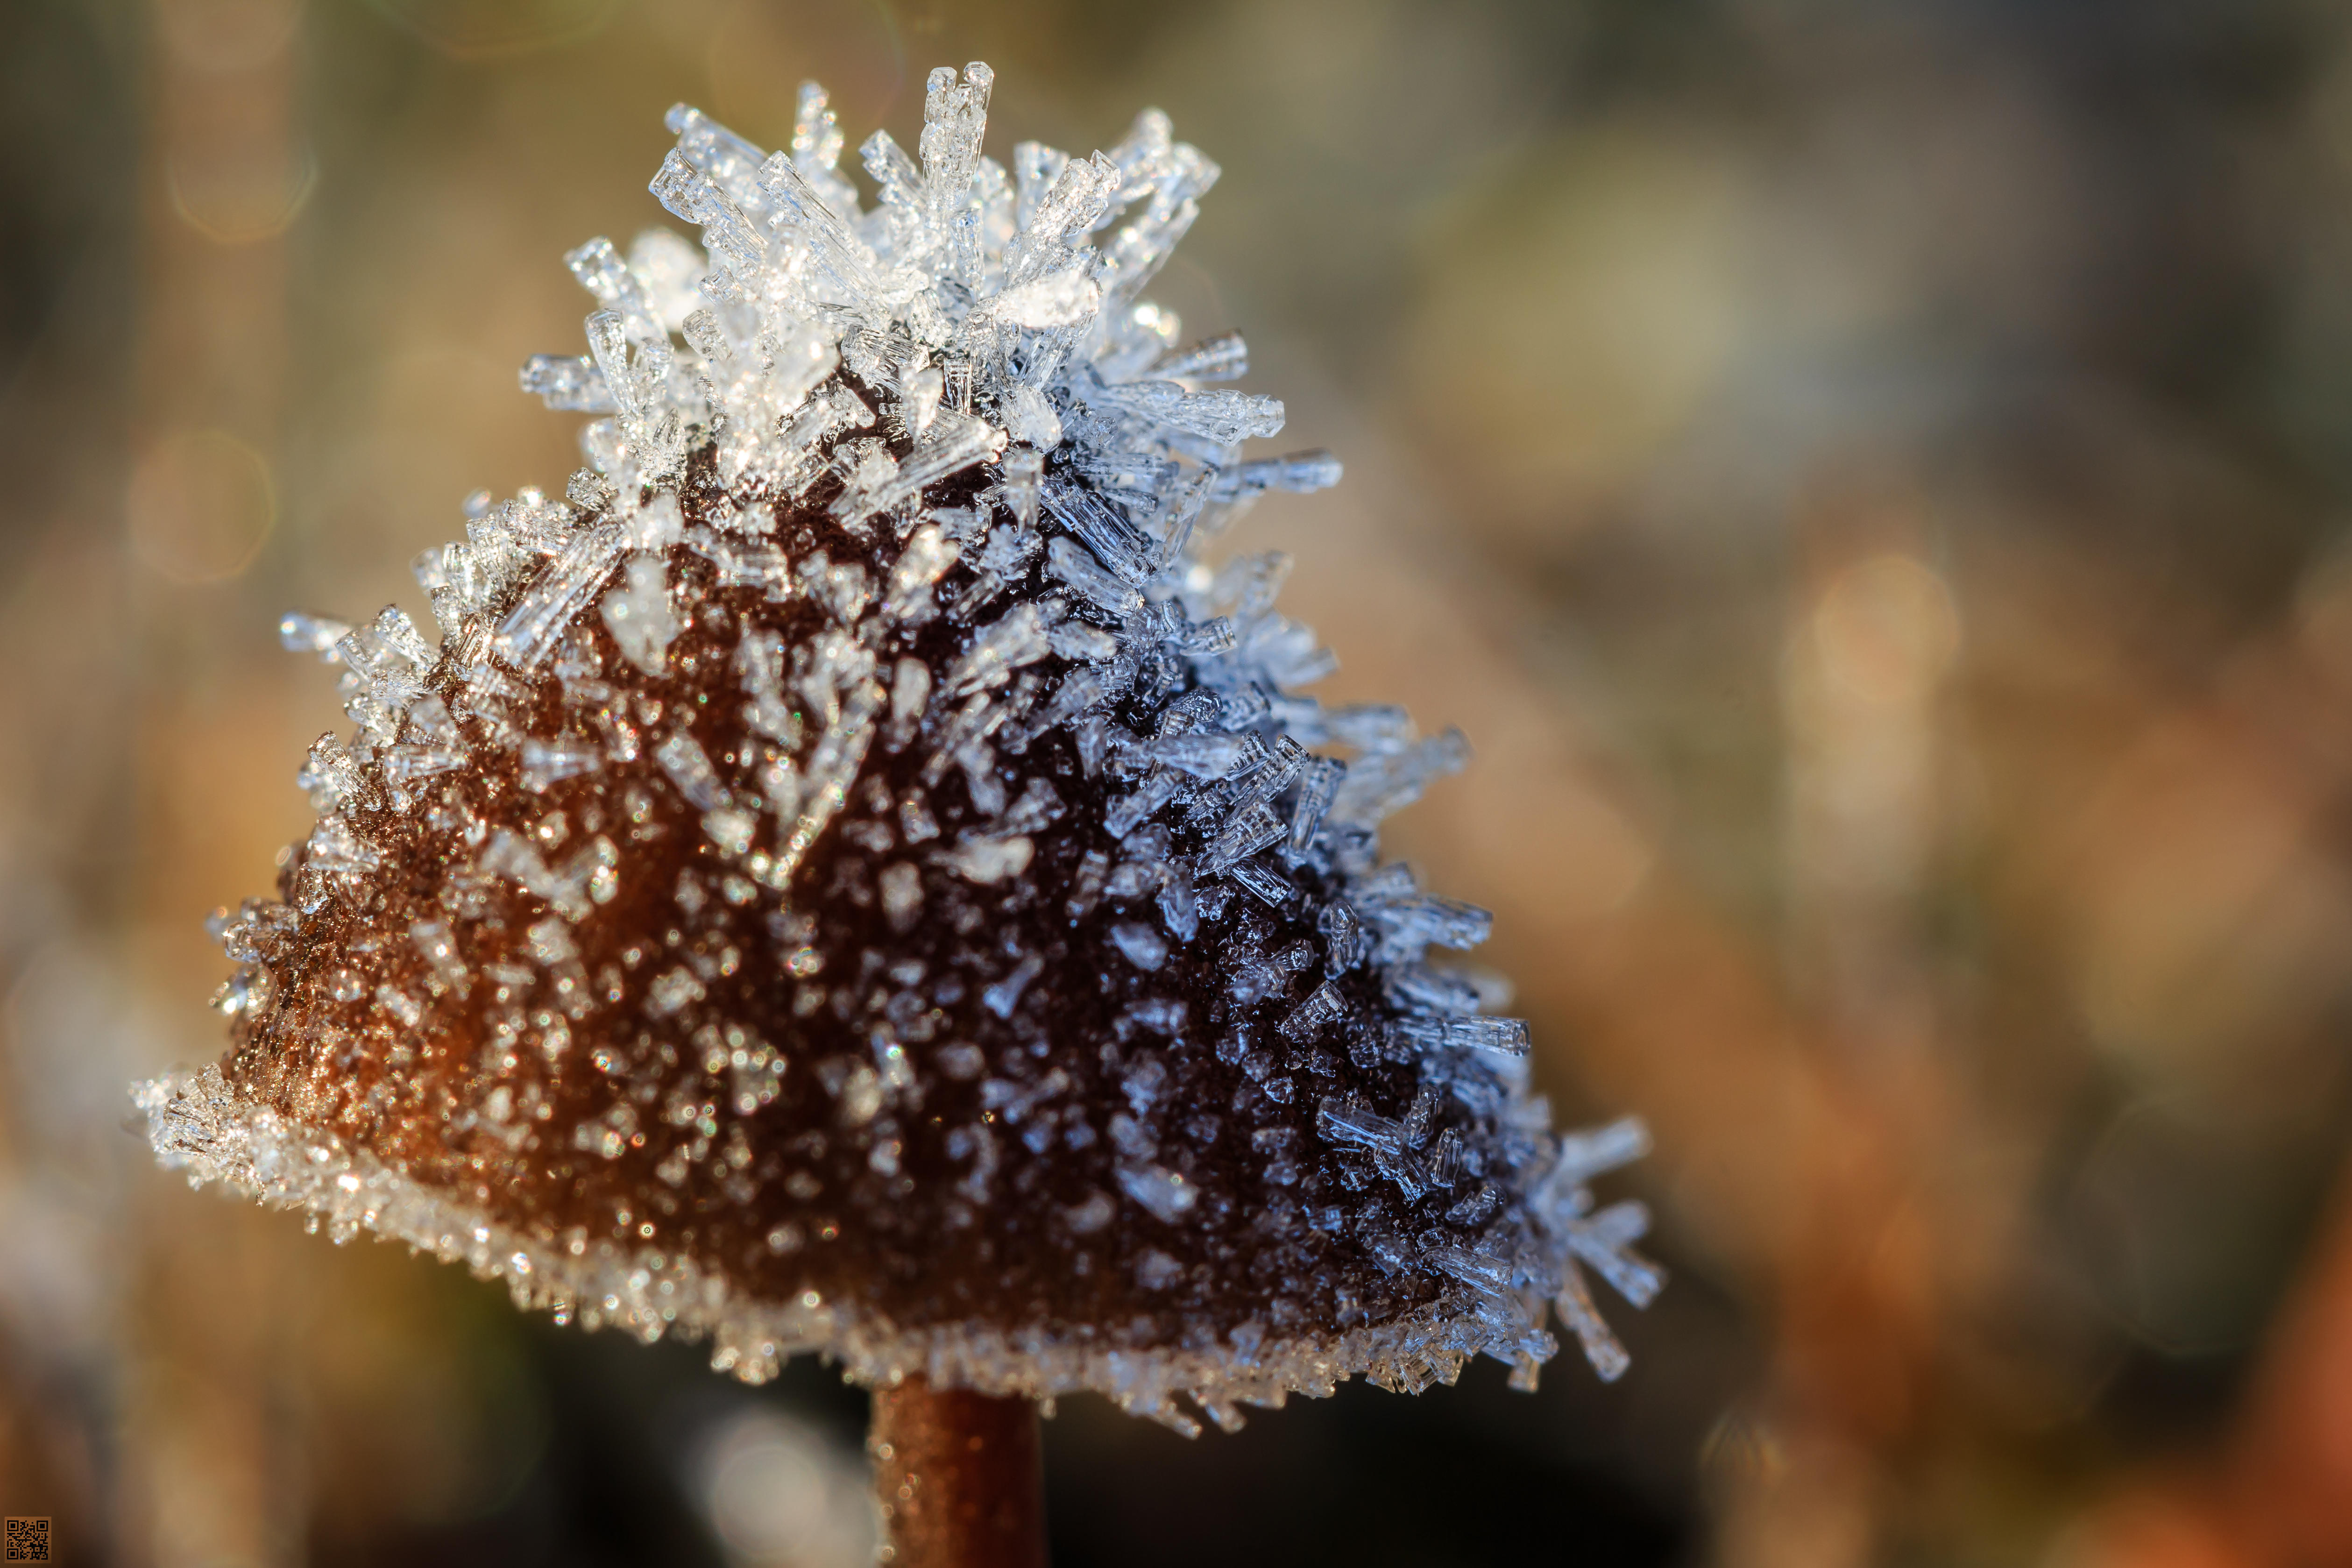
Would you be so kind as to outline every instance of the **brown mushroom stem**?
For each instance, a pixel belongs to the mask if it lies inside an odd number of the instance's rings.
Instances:
[[[1039,1423],[1035,1406],[1027,1400],[987,1396],[963,1390],[935,1388],[919,1375],[875,1394],[869,1443],[887,1544],[880,1560],[899,1568],[1044,1568],[1046,1562]]]

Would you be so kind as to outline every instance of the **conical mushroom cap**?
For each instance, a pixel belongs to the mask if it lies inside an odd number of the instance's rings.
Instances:
[[[1202,384],[1242,369],[1236,338],[1178,351],[1167,313],[1134,300],[1216,171],[1150,113],[1116,151],[1082,162],[1024,144],[1013,180],[978,152],[988,74],[932,74],[919,167],[881,134],[865,147],[883,203],[861,215],[821,94],[806,88],[793,152],[770,157],[686,110],[655,192],[705,237],[583,247],[572,268],[600,300],[587,360],[534,360],[523,379],[555,405],[601,412],[566,498],[472,504],[467,537],[418,563],[442,635],[437,649],[395,608],[360,628],[292,616],[286,636],[341,664],[354,738],[322,737],[301,775],[322,816],[267,900],[222,916],[234,1048],[220,1065],[142,1087],[158,1151],[192,1174],[314,1212],[340,1239],[370,1228],[506,1279],[518,1300],[587,1323],[709,1336],[717,1363],[755,1381],[812,1348],[874,1383],[908,1376],[1040,1397],[1089,1388],[1183,1428],[1182,1394],[1219,1419],[1359,1373],[1418,1389],[1483,1351],[1534,1377],[1553,1303],[1607,1376],[1624,1361],[1585,1292],[1578,1258],[1642,1303],[1659,1277],[1626,1249],[1644,1224],[1636,1204],[1593,1211],[1589,1178],[1642,1152],[1634,1123],[1562,1140],[1524,1085],[1524,1026],[1480,1014],[1477,990],[1426,953],[1482,940],[1488,921],[1378,860],[1375,824],[1465,757],[1458,735],[1422,740],[1395,709],[1327,709],[1298,692],[1330,659],[1271,606],[1282,563],[1246,557],[1212,574],[1194,546],[1267,488],[1311,489],[1338,477],[1325,455],[1240,462],[1239,442],[1279,427],[1280,405]]]

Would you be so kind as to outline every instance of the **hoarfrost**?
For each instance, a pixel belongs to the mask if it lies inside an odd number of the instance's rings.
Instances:
[[[226,1063],[140,1089],[158,1154],[196,1176],[457,1259],[569,1321],[712,1339],[714,1363],[757,1382],[798,1351],[824,1351],[872,1384],[907,1375],[1039,1398],[1086,1387],[1188,1432],[1181,1395],[1219,1423],[1351,1375],[1420,1389],[1490,1353],[1525,1387],[1554,1348],[1548,1309],[1605,1378],[1627,1364],[1590,1282],[1642,1306],[1664,1277],[1635,1250],[1649,1213],[1591,1189],[1648,1146],[1637,1121],[1559,1138],[1528,1086],[1528,1028],[1431,952],[1475,947],[1492,920],[1380,862],[1379,825],[1468,759],[1458,732],[1422,738],[1402,709],[1324,706],[1300,689],[1336,667],[1311,630],[1276,613],[1286,558],[1244,555],[1210,571],[1202,545],[1264,495],[1336,483],[1330,454],[1244,455],[1283,425],[1278,401],[1227,386],[1249,363],[1237,334],[1186,342],[1171,314],[1144,298],[1219,172],[1155,110],[1091,157],[1024,142],[1001,164],[983,147],[992,75],[980,65],[930,75],[915,152],[877,135],[860,148],[879,202],[864,205],[824,93],[804,87],[790,148],[770,153],[683,105],[652,192],[698,236],[590,241],[564,259],[591,300],[582,352],[530,359],[524,389],[589,418],[564,491],[469,500],[463,537],[415,558],[439,646],[397,608],[360,622],[290,614],[280,640],[331,665],[352,731],[314,743],[298,776],[319,819],[289,859],[282,894],[215,917],[236,972],[217,998],[236,1046]]]

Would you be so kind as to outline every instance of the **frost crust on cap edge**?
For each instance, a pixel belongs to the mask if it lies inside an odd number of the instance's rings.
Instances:
[[[1278,1409],[1291,1394],[1328,1398],[1340,1383],[1362,1374],[1391,1389],[1417,1392],[1435,1383],[1452,1384],[1468,1360],[1505,1335],[1479,1333],[1477,1319],[1443,1300],[1405,1319],[1327,1336],[1304,1335],[1192,1349],[1129,1350],[1067,1342],[1043,1325],[1012,1331],[972,1321],[913,1331],[841,1302],[751,1300],[712,1274],[652,1246],[625,1250],[600,1238],[574,1252],[533,1240],[334,1138],[235,1097],[216,1066],[173,1071],[134,1087],[134,1102],[148,1117],[150,1140],[163,1165],[186,1172],[193,1188],[210,1184],[275,1207],[308,1210],[340,1245],[365,1230],[505,1283],[518,1308],[551,1311],[559,1321],[617,1329],[650,1344],[668,1334],[711,1343],[711,1366],[754,1385],[769,1381],[791,1355],[814,1352],[834,1360],[855,1384],[888,1387],[919,1374],[941,1386],[1045,1401],[1087,1391],[1192,1436],[1202,1428],[1176,1401],[1187,1397],[1224,1430],[1239,1429],[1241,1403]]]

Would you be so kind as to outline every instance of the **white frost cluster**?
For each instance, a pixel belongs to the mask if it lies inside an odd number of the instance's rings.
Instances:
[[[209,1068],[142,1088],[160,1154],[203,1178],[458,1259],[569,1318],[711,1337],[718,1363],[756,1380],[796,1351],[824,1350],[871,1382],[911,1373],[1042,1398],[1086,1388],[1186,1429],[1180,1394],[1217,1420],[1357,1374],[1416,1390],[1488,1352],[1531,1385],[1555,1310],[1604,1378],[1626,1365],[1585,1284],[1586,1270],[1644,1305],[1663,1276],[1630,1249],[1647,1224],[1639,1203],[1596,1207],[1590,1183],[1646,1148],[1635,1121],[1561,1138],[1527,1087],[1525,1024],[1481,1014],[1477,990],[1427,951],[1475,946],[1489,920],[1379,859],[1376,825],[1467,759],[1458,733],[1424,738],[1392,707],[1328,708],[1302,693],[1334,660],[1273,604],[1288,563],[1270,554],[1209,567],[1200,548],[1261,494],[1336,483],[1328,453],[1243,459],[1240,446],[1282,428],[1280,403],[1219,386],[1247,369],[1237,335],[1181,346],[1173,316],[1143,298],[1219,171],[1150,110],[1115,148],[1083,158],[1024,142],[1007,168],[981,151],[992,72],[931,73],[916,155],[877,132],[860,150],[878,203],[863,206],[823,91],[804,86],[791,148],[769,154],[684,106],[652,191],[701,241],[659,230],[566,258],[595,301],[584,355],[535,357],[520,379],[552,407],[593,415],[568,493],[470,503],[467,536],[419,560],[441,645],[392,608],[365,626],[289,616],[285,641],[338,663],[355,735],[314,745],[301,779],[321,817],[291,868],[287,904],[257,900],[218,928],[242,967],[221,1004],[242,1028],[326,1062],[372,1038],[396,1058],[449,1017],[486,1018],[491,1044],[461,1120],[468,1134],[530,1149],[529,1118],[589,1056],[610,996],[640,1038],[715,1039],[709,1104],[581,1122],[564,1155],[611,1162],[646,1143],[669,1187],[753,1192],[764,1174],[744,1131],[803,1074],[824,1080],[835,1144],[864,1183],[898,1182],[929,1075],[972,1086],[987,1115],[946,1137],[971,1208],[983,1214],[1028,1150],[1096,1148],[1116,1173],[1056,1222],[1073,1247],[1143,1226],[1267,1235],[1344,1236],[1380,1276],[1420,1280],[1420,1306],[1376,1321],[1252,1321],[1181,1342],[1058,1340],[1044,1324],[892,1321],[848,1298],[761,1299],[721,1259],[655,1240],[656,1215],[561,1247]],[[832,884],[897,934],[978,926],[977,903],[1057,869],[1038,894],[1103,940],[1121,1109],[1102,1124],[1056,1101],[1076,1080],[979,1034],[1030,1028],[1048,958],[1003,939],[971,998],[977,1044],[924,1035],[966,993],[881,950],[835,955],[804,870],[843,839],[875,863]],[[715,872],[676,877],[688,952],[635,978],[591,976],[582,956],[662,813],[691,824]],[[406,836],[437,836],[437,910],[322,969],[301,943],[338,911],[370,907]],[[806,1019],[870,1008],[873,1056],[803,1066],[724,1012],[746,955]],[[689,572],[730,593],[724,736],[627,698],[628,682],[670,680],[715,612],[681,588]],[[1252,1219],[1185,1147],[1240,1137],[1275,1204]],[[463,781],[486,766],[517,781],[531,818],[483,816]],[[1051,736],[1083,763],[1085,821],[1030,760]],[[1131,1279],[1146,1299],[1183,1284],[1175,1242],[1132,1248]],[[1204,1131],[1173,1089],[1195,1067],[1240,1086]],[[819,628],[788,643],[755,607],[816,607]],[[814,515],[856,549],[811,550],[784,521]],[[890,980],[867,1000],[824,985],[851,969]],[[767,1234],[779,1257],[810,1245],[797,1222]],[[1189,1005],[1163,984],[1179,972],[1210,977]],[[530,935],[487,959],[482,930]],[[1383,1115],[1362,1086],[1408,1086]]]

